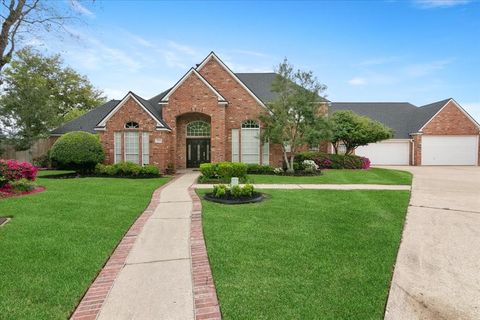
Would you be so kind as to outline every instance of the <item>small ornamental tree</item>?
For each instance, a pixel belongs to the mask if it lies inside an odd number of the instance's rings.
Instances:
[[[265,125],[261,136],[263,143],[268,141],[282,146],[283,156],[288,172],[293,172],[294,159],[296,154],[302,146],[309,145],[318,145],[320,141],[328,137],[329,132],[323,109],[325,105],[325,100],[320,96],[327,87],[319,83],[311,71],[294,70],[293,66],[285,59],[276,70],[277,76],[272,85],[272,91],[277,93],[277,98],[266,105],[267,111],[259,116],[260,121]]]
[[[56,162],[62,167],[66,169],[72,169],[84,173],[93,171],[96,165],[104,160],[104,152],[98,136],[85,132],[78,131],[65,134],[58,139],[52,147],[50,154],[51,159]]]
[[[340,144],[343,143],[346,148],[346,155],[352,154],[357,147],[373,143],[392,138],[393,136],[393,131],[381,123],[368,117],[359,115],[351,111],[337,111],[332,114],[329,120],[332,131],[329,140],[332,144],[336,154],[338,154],[338,149]]]

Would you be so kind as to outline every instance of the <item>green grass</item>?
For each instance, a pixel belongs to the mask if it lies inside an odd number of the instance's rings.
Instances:
[[[45,192],[27,196],[0,200],[0,215],[10,215],[14,218],[0,230],[0,319],[63,319],[67,318],[128,228],[149,203],[153,191],[168,180],[168,178],[140,179],[85,178],[73,179],[46,179],[38,178],[38,184],[47,187]],[[49,172],[42,171],[40,175],[45,175]]]
[[[209,257],[224,319],[382,319],[390,283],[392,270],[400,240],[410,192],[404,191],[382,191],[290,190],[264,190],[272,197],[263,203],[229,206],[203,201],[203,225]]]
[[[379,168],[372,168],[367,170],[328,170],[322,171],[322,174],[318,176],[289,176],[267,175],[249,175],[250,180],[254,183],[261,184],[273,184],[277,183],[282,184],[294,184],[298,183],[305,184],[376,184],[399,185],[411,185],[412,176],[411,173],[404,171]]]

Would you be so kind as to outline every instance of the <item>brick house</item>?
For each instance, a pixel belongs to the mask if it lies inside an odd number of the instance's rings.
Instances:
[[[262,144],[258,138],[263,125],[257,120],[260,113],[265,112],[265,104],[277,97],[270,89],[276,73],[234,73],[212,52],[199,64],[190,70],[171,88],[147,100],[130,91],[122,100],[112,100],[63,126],[52,131],[52,139],[71,131],[86,131],[98,134],[106,152],[106,163],[130,161],[142,164],[154,164],[163,169],[171,164],[177,169],[197,167],[203,162],[233,161],[281,166],[283,161],[281,146],[266,143]],[[421,158],[430,159],[432,152],[442,153],[442,143],[449,148],[461,145],[470,150],[461,164],[472,164],[471,154],[474,147],[476,165],[478,161],[478,146],[479,126],[452,98],[429,106],[417,107],[410,104],[340,103],[323,102],[331,111],[349,109],[376,119],[393,128],[396,133],[395,139],[359,149],[357,153],[371,157],[376,164],[426,164]],[[435,145],[428,155],[423,154],[426,142]],[[325,143],[320,146],[320,150],[327,151],[329,146]],[[441,165],[450,160],[441,155]],[[401,159],[387,158],[392,154]],[[431,137],[440,137],[437,141]]]

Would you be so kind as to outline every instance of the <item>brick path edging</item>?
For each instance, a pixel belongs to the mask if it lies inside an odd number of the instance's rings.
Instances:
[[[192,185],[188,190],[192,201],[192,206],[190,237],[191,251],[192,267],[193,287],[195,320],[221,320],[221,314],[218,300],[210,266],[203,234],[202,221],[202,210],[201,201]]]
[[[158,205],[160,200],[160,194],[163,188],[179,178],[180,174],[172,178],[172,179],[155,190],[148,206],[138,218],[136,219],[115,249],[83,297],[73,313],[70,317],[70,320],[92,320],[96,319],[107,296],[112,287],[115,280],[125,264],[127,257],[143,227]]]

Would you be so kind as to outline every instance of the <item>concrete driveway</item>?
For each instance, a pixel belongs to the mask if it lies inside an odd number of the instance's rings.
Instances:
[[[412,196],[395,269],[386,310],[385,319],[391,320],[404,319],[480,319],[480,167],[397,167],[396,169],[411,171],[414,175],[412,190]]]

